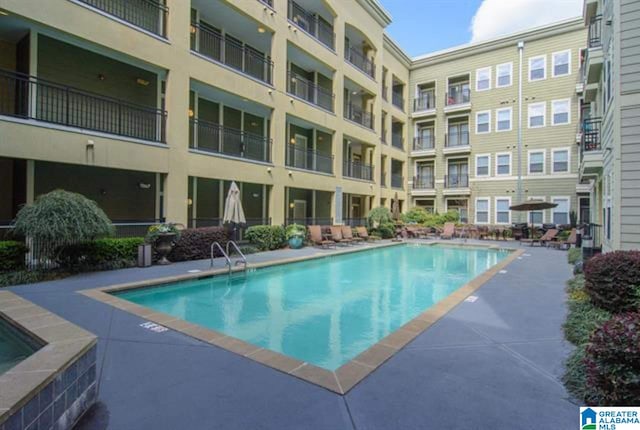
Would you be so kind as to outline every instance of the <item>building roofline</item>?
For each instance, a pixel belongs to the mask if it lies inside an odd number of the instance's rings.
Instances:
[[[378,0],[357,0],[364,9],[383,27],[387,27],[391,22],[392,18],[389,12],[380,4]]]
[[[412,66],[412,61],[410,57],[400,46],[396,41],[391,38],[388,34],[384,33],[383,36],[383,46],[399,61],[406,67],[409,68]]]

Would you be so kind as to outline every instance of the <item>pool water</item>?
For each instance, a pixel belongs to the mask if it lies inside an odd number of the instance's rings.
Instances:
[[[38,349],[38,345],[24,334],[4,320],[0,317],[0,374],[2,374],[32,354]]]
[[[483,248],[466,248],[435,245],[428,246],[406,244],[260,269],[245,274],[224,275],[116,293],[119,297],[156,310],[313,364],[328,370],[336,369],[497,263],[508,255],[508,251]]]

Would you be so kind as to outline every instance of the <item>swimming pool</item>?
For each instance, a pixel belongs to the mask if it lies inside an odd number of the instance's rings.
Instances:
[[[244,275],[210,277],[115,293],[118,297],[155,310],[315,365],[333,371],[447,296],[509,255],[509,251],[485,248],[468,248],[437,245],[427,246],[405,244],[259,269]]]
[[[0,318],[0,375],[31,355],[41,346],[29,338],[2,318]]]

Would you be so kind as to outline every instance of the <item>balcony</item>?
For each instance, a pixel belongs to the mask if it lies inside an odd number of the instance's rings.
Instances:
[[[235,129],[211,122],[200,119],[191,119],[190,122],[192,129],[190,144],[191,149],[217,154],[257,161],[267,162],[271,162],[271,139],[255,134]]]
[[[583,73],[583,80],[588,89],[590,84],[597,84],[600,80],[603,64],[603,54],[601,40],[601,25],[602,17],[599,15],[592,18],[589,26],[588,37],[588,46],[582,67]]]
[[[373,79],[375,79],[375,65],[374,61],[366,56],[359,50],[354,47],[349,47],[345,52],[345,59],[354,66]]]
[[[602,47],[601,35],[602,36],[601,32],[602,24],[602,15],[597,15],[591,19],[588,30],[588,48]]]
[[[456,190],[463,189],[469,189],[469,178],[467,174],[460,174],[458,175],[445,175],[444,187],[447,189],[452,189]]]
[[[166,112],[162,110],[140,105],[40,79],[21,73],[0,70],[0,115],[39,121],[59,125],[159,143],[165,143],[165,132]]]
[[[343,164],[343,176],[356,179],[368,181],[373,181],[373,166],[368,164],[363,163],[358,161],[345,161]]]
[[[435,155],[435,137],[432,133],[431,135],[419,136],[414,137],[412,151],[412,155]],[[425,152],[427,154],[421,154]]]
[[[392,133],[392,146],[399,149],[403,150],[404,148],[404,139],[401,133]]]
[[[423,95],[413,100],[413,117],[423,116],[430,115],[434,115],[436,107],[436,100],[434,94],[426,94],[428,95]]]
[[[273,4],[273,0],[257,0],[271,8],[275,7],[274,6]]]
[[[166,33],[168,14],[169,10],[164,1],[146,0],[129,1],[97,0],[76,0],[124,21],[150,33],[166,38]]]
[[[391,174],[391,185],[393,188],[404,189],[404,179],[402,175],[403,174]]]
[[[333,93],[327,89],[319,86],[294,72],[288,72],[288,79],[287,92],[306,101],[330,112],[334,112],[334,101],[335,97]]]
[[[412,194],[414,195],[418,195],[435,194],[435,181],[433,176],[416,176],[413,178],[412,189],[413,189]]]
[[[404,111],[404,99],[402,93],[396,92],[394,91],[392,94],[392,104],[396,107],[403,111]]]
[[[291,0],[288,1],[288,20],[309,35],[330,49],[335,51],[335,35],[331,23],[319,16],[319,15],[306,10],[295,2]]]
[[[321,153],[315,150],[306,148],[299,145],[291,144],[287,144],[286,166],[306,170],[329,174],[333,174],[333,155],[329,154]]]
[[[582,176],[596,175],[601,172],[603,165],[603,154],[601,144],[601,118],[590,118],[583,121],[581,129],[580,156],[580,171]]]
[[[466,86],[459,90],[454,91],[450,90],[445,96],[445,112],[457,112],[471,109],[470,93],[470,89]]]
[[[213,27],[203,23],[194,23],[191,24],[193,36],[191,49],[201,55],[218,63],[223,64],[243,74],[268,84],[272,84],[273,68],[273,63],[269,56],[249,46],[234,38],[221,34],[221,32]]]
[[[373,130],[374,126],[374,116],[372,112],[368,112],[364,110],[358,106],[353,104],[348,104],[345,108],[344,117],[349,120],[361,125],[372,130]]]
[[[452,132],[445,134],[445,146],[444,153],[446,154],[455,153],[459,153],[470,152],[469,131],[459,131],[461,132],[452,133]]]

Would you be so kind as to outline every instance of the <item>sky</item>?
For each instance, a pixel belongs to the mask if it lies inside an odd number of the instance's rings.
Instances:
[[[471,42],[476,42],[582,15],[583,0],[378,0],[392,16],[393,22],[387,29],[388,34],[412,57]]]

